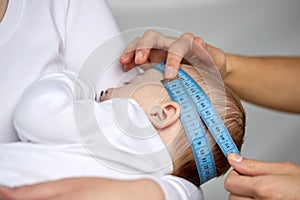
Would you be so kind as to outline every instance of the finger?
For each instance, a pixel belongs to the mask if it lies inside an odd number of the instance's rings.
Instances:
[[[203,39],[199,37],[195,37],[194,40],[194,42],[197,42],[195,43],[201,46],[205,49],[208,50],[207,47],[208,47],[204,40]]]
[[[153,30],[150,30],[145,32],[138,42],[136,46],[135,63],[138,64],[143,64],[147,62],[148,58],[152,48],[156,46],[157,47],[161,48],[165,48],[166,47],[164,44],[160,45],[159,46],[158,41],[162,40],[163,41],[166,39],[165,36],[158,32]]]
[[[169,52],[167,55],[166,64],[165,72],[164,74],[165,78],[169,79],[173,79],[177,74],[180,67],[180,63],[181,63],[183,57],[173,53]]]
[[[161,63],[161,62],[166,60],[167,55],[167,51],[166,50],[158,49],[152,49],[150,53],[149,58],[150,63]]]
[[[132,63],[133,59],[134,61],[136,47],[140,38],[135,38],[125,49],[123,52],[122,56],[120,57],[119,61],[122,65],[126,65],[127,64]]]
[[[255,199],[251,197],[237,196],[239,195],[230,194],[228,199],[231,200],[252,200]]]
[[[123,70],[126,72],[130,70],[136,66],[135,62],[134,61],[133,59],[132,61],[128,63],[123,65]]]
[[[163,50],[167,50],[172,43],[176,40],[174,37],[166,36],[161,33],[154,30],[149,30],[144,33],[142,38],[139,41],[136,48],[137,48],[137,50],[135,60],[136,64],[143,64],[147,62],[151,52],[155,49]]]
[[[176,39],[172,37],[166,37],[162,34],[158,32],[153,30],[150,30],[145,32],[142,38],[137,38],[132,42],[128,45],[120,59],[120,62],[123,66],[123,70],[128,71],[137,65],[145,64],[147,62],[151,52],[152,52],[153,48],[162,49],[167,49],[172,42]]]
[[[292,170],[293,170],[293,165],[289,163],[285,162],[281,162],[277,163],[273,162],[268,162],[255,160],[244,158],[236,154],[229,154],[228,159],[229,162],[232,167],[241,174],[249,176],[266,175],[270,174],[277,175],[275,174],[280,175],[285,174]]]
[[[165,76],[167,79],[171,79],[175,77],[177,74],[179,67],[180,69],[180,64],[184,57],[188,54],[189,54],[192,46],[193,40],[195,36],[193,34],[189,33],[184,33],[184,34],[180,36],[178,40],[177,40],[171,45],[170,46],[167,57],[166,61],[166,65]]]
[[[252,177],[244,176],[239,174],[234,170],[232,170],[228,175],[225,180],[224,185],[226,190],[232,194],[239,196],[243,196],[250,197],[254,196],[254,191],[256,187],[254,179]]]
[[[135,63],[138,65],[146,63],[148,60],[149,55],[151,50],[151,48],[146,48],[142,49],[137,49],[135,53]]]

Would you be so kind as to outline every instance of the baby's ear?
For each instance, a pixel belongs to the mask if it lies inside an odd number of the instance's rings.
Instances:
[[[165,102],[155,106],[151,109],[150,116],[150,118],[149,116],[151,122],[155,128],[160,129],[170,126],[178,120],[180,116],[180,105],[175,102],[170,102]]]

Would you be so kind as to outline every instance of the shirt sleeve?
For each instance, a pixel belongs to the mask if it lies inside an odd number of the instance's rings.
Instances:
[[[63,39],[65,48],[64,49],[64,59],[66,68],[71,70],[80,74],[82,72],[89,76],[89,80],[93,80],[97,93],[110,87],[114,87],[122,83],[136,75],[138,73],[134,69],[126,73],[122,69],[120,64],[118,61],[125,47],[125,42],[110,10],[105,0],[77,0],[75,1],[69,0],[66,6],[65,38]]]
[[[17,107],[14,114],[14,126],[23,142],[30,142],[48,144],[55,144],[76,143],[80,142],[77,134],[75,122],[73,120],[73,101],[84,99],[93,95],[93,91],[89,87],[86,82],[81,80],[77,81],[79,90],[74,88],[76,74],[70,71],[66,70],[60,73],[51,73],[42,77],[26,89],[22,97],[22,100]],[[153,178],[160,186],[162,189],[166,200],[199,200],[203,199],[203,195],[201,189],[185,179],[169,175],[165,175],[164,177],[158,178]]]
[[[77,143],[81,140],[78,137],[73,115],[73,102],[77,96],[73,96],[78,94],[78,98],[83,98],[91,92],[86,84],[82,84],[76,88],[80,88],[75,91],[75,82],[76,74],[70,71],[66,70],[59,73],[50,73],[41,77],[36,81],[26,88],[19,103],[15,108],[13,121],[14,127],[17,132],[20,139],[24,142],[30,142],[44,144],[63,144]]]
[[[75,1],[69,0],[66,6],[65,39],[65,58],[66,66],[71,67],[77,69],[81,66],[94,49],[109,39],[119,34],[119,30],[117,25],[111,12],[105,0],[77,0]],[[124,44],[120,44],[119,48],[124,48]],[[75,71],[77,70],[71,69]]]
[[[190,182],[182,178],[170,175],[166,175],[160,179],[158,178],[152,180],[156,181],[159,184],[162,189],[165,196],[165,200],[203,200],[204,198],[202,190]]]

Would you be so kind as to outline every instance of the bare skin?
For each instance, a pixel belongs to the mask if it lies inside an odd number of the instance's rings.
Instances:
[[[299,89],[300,81],[299,77],[300,71],[300,57],[269,56],[253,57],[239,55],[227,54],[218,48],[207,44],[200,38],[187,33],[178,38],[169,37],[154,31],[148,31],[141,37],[131,43],[126,49],[120,60],[124,70],[130,69],[134,66],[150,62],[155,62],[166,60],[166,65],[173,68],[171,76],[165,74],[165,78],[176,76],[180,63],[185,58],[193,58],[193,61],[198,59],[198,63],[204,62],[203,58],[204,48],[217,66],[226,84],[228,85],[243,99],[259,105],[283,111],[295,113],[300,113],[299,105],[300,99],[300,94]],[[228,175],[224,184],[226,190],[230,193],[229,200],[262,200],[299,199],[300,187],[300,166],[287,162],[268,162],[249,159],[241,157],[237,155],[232,154],[227,158],[233,169]]]
[[[0,0],[0,22],[1,22],[4,16],[7,9],[8,4],[8,0]]]
[[[46,199],[53,200],[74,199],[72,200],[81,199],[99,199],[99,195],[103,199],[110,199],[114,200],[119,199],[125,199],[127,198],[131,200],[138,199],[146,199],[153,200],[151,199],[163,200],[165,199],[164,194],[160,186],[155,181],[148,179],[141,179],[129,181],[123,181],[103,178],[85,177],[67,179],[69,178],[54,181],[50,181],[42,183],[13,188],[9,188],[0,185],[0,199],[15,200],[24,199],[24,197],[29,200]],[[7,10],[9,0],[0,0],[0,24],[3,19]],[[119,188],[117,194],[115,188]]]
[[[177,39],[172,37],[165,36],[155,31],[148,31],[140,38],[135,40],[126,48],[124,53],[120,60],[124,70],[130,69],[137,65],[143,64],[149,62],[158,62],[166,59],[166,65],[173,69],[165,72],[171,72],[171,75],[164,74],[166,78],[173,78],[177,73],[181,62],[185,59],[193,62],[192,66],[200,66],[201,63],[205,63],[206,66],[212,66],[211,61],[203,59],[209,55],[219,70],[225,82],[232,90],[236,92],[241,99],[266,107],[287,112],[300,113],[299,103],[300,101],[300,92],[299,87],[300,81],[299,77],[300,71],[300,57],[269,56],[253,57],[238,55],[224,53],[222,50],[206,43],[201,38],[197,37],[190,33],[186,33]]]

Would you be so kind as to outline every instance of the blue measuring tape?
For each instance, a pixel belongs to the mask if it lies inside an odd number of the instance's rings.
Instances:
[[[178,74],[178,78],[171,80],[161,80],[171,99],[179,104],[181,108],[181,114],[180,119],[190,144],[195,160],[200,180],[200,185],[217,176],[216,168],[214,159],[210,145],[206,135],[204,127],[202,125],[201,118],[226,158],[229,153],[233,153],[240,154],[227,129],[215,108],[206,94],[200,86],[183,70],[179,68]],[[165,61],[153,67],[163,73],[165,68]]]

